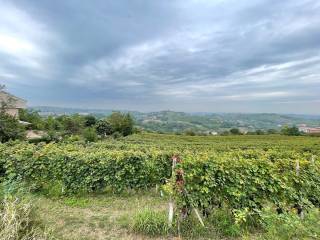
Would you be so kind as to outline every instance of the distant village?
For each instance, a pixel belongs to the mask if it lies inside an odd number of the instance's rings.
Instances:
[[[309,127],[305,124],[302,124],[298,125],[298,127],[299,131],[307,134],[316,134],[320,133],[320,127]]]

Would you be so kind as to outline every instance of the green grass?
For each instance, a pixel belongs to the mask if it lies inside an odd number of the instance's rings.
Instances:
[[[170,230],[168,223],[166,212],[162,211],[163,212],[158,212],[154,210],[147,208],[145,208],[137,213],[133,218],[132,229],[136,232],[149,235],[155,236],[159,235],[164,236],[168,235]]]
[[[122,195],[106,193],[102,194],[95,194],[78,197],[64,197],[54,198],[41,195],[20,195],[19,198],[28,200],[23,201],[14,208],[12,204],[7,207],[6,214],[12,214],[17,211],[14,224],[18,224],[28,221],[32,226],[29,231],[33,231],[44,239],[70,240],[135,239],[155,240],[162,239],[166,240],[173,239],[179,235],[176,218],[171,229],[167,225],[167,216],[168,199],[162,198],[153,191],[145,191]],[[269,239],[289,240],[294,239],[320,239],[320,211],[314,208],[305,213],[305,217],[302,221],[294,212],[277,215],[274,210],[268,208],[262,213],[261,222],[257,223],[249,223],[245,226],[237,225],[228,209],[216,209],[207,218],[203,218],[206,227],[201,226],[193,213],[180,224],[180,234],[183,239],[193,239],[212,240],[223,239],[227,240],[244,239],[264,240]],[[21,211],[24,203],[32,204],[32,212],[29,204],[26,212]],[[17,238],[0,238],[2,240],[14,240]],[[4,221],[7,227],[15,228]],[[47,234],[44,238],[43,231]]]

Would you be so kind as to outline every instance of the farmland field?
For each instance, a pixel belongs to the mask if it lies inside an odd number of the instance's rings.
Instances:
[[[36,206],[35,214],[38,221],[57,239],[171,239],[180,235],[184,239],[319,239],[320,173],[320,141],[318,137],[293,137],[276,135],[254,136],[186,136],[159,134],[136,134],[124,138],[108,139],[94,143],[87,143],[71,138],[62,142],[45,144],[32,144],[24,142],[11,142],[0,145],[0,171],[3,191],[24,196]],[[168,227],[167,213],[169,200],[175,204],[175,214],[172,227]],[[176,159],[176,167],[172,168],[174,155]],[[205,226],[200,225],[202,220]]]

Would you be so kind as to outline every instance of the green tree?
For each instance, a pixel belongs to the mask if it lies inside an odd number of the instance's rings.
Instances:
[[[231,134],[236,135],[241,135],[241,133],[239,129],[237,128],[232,128],[230,131]]]
[[[84,117],[85,125],[86,127],[90,127],[94,126],[97,122],[97,118],[96,120],[95,116],[91,115],[88,115]]]
[[[187,129],[184,133],[185,135],[190,136],[195,136],[196,134],[193,130],[189,129],[188,131]]]
[[[129,113],[126,114],[118,112],[114,112],[108,117],[108,121],[109,121],[114,132],[118,132],[125,136],[129,135],[133,133],[134,122],[133,119]]]
[[[46,120],[45,118],[45,122],[44,126],[46,130],[51,131],[57,131],[62,130],[63,126],[62,127],[62,123],[52,116],[48,116]]]
[[[291,136],[297,136],[301,135],[301,134],[299,130],[296,126],[291,127],[287,126],[284,126],[281,130],[281,134]]]
[[[259,135],[264,135],[265,133],[263,130],[259,129],[257,131],[256,129],[256,134]]]
[[[57,119],[62,123],[63,128],[67,134],[80,134],[84,128],[84,118],[78,114],[74,114],[76,115],[68,116],[61,116]]]
[[[45,123],[43,119],[39,114],[37,111],[22,109],[20,109],[19,112],[19,118],[22,122],[23,121],[30,123],[29,127],[27,128],[39,130],[45,129],[44,128]]]
[[[97,133],[95,128],[91,127],[88,127],[90,128],[86,128],[83,132],[83,135],[84,139],[88,142],[93,142],[97,141]]]
[[[110,135],[114,133],[114,131],[109,121],[105,120],[99,120],[96,124],[96,130],[98,134],[99,135],[105,137],[105,136]]]
[[[5,112],[0,111],[0,142],[6,142],[10,140],[23,139],[24,139],[25,135],[25,130],[23,126],[19,123],[18,119],[15,118],[9,115],[4,113]]]
[[[275,129],[268,129],[267,132],[269,134],[276,134],[277,132],[277,130]]]

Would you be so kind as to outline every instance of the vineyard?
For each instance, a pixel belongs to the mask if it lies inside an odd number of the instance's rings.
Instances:
[[[280,213],[294,211],[302,217],[311,208],[320,207],[320,143],[319,138],[313,137],[257,136],[193,137],[169,135],[140,134],[117,140],[110,140],[94,143],[88,143],[70,140],[65,142],[44,144],[32,144],[24,142],[13,142],[0,145],[0,172],[2,181],[5,186],[17,185],[34,192],[50,192],[53,188],[60,196],[75,196],[108,192],[119,194],[129,191],[146,191],[157,188],[159,192],[174,201],[176,218],[185,219],[194,208],[199,213],[199,218],[205,222],[205,218],[220,208],[229,209],[236,223],[242,224],[249,219],[259,221],[260,214],[266,207],[274,209],[274,213]],[[179,159],[172,170],[173,156]]]

